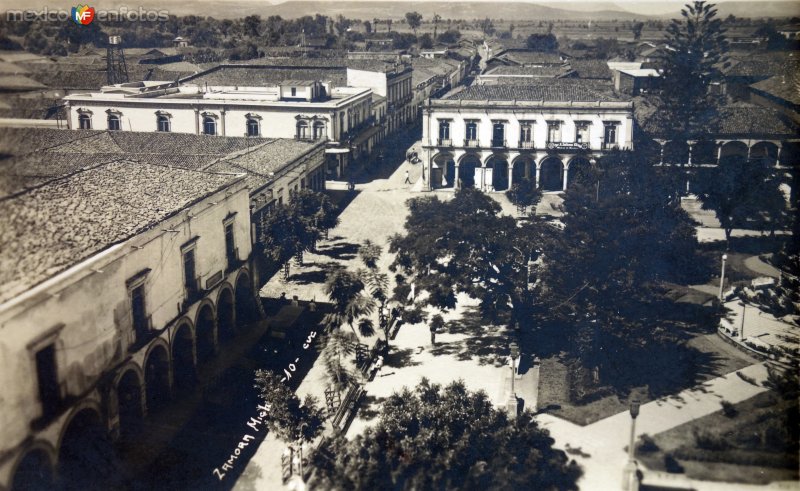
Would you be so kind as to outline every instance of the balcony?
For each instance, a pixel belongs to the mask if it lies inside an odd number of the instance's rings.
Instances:
[[[452,147],[453,145],[452,139],[443,139],[441,138],[437,140],[437,145],[441,147]]]
[[[506,148],[507,146],[507,141],[504,139],[492,139],[491,142],[491,147],[494,148]]]
[[[186,283],[185,288],[186,296],[182,306],[182,310],[187,310],[189,306],[202,299],[205,293],[203,289],[199,286],[201,285],[200,278],[198,277]]]
[[[519,148],[522,149],[534,149],[535,145],[533,141],[520,141],[519,144]]]
[[[604,150],[610,150],[619,149],[619,144],[616,142],[603,142],[601,145],[601,149]]]
[[[464,147],[471,148],[480,148],[479,140],[475,139],[465,139],[464,142]]]

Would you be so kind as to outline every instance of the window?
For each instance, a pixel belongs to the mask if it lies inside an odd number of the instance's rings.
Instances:
[[[296,87],[292,87],[291,90],[291,95],[292,97],[296,97],[297,93],[297,91]]]
[[[205,116],[203,119],[203,133],[207,135],[216,135],[216,119],[210,116]]]
[[[584,143],[588,144],[590,141],[590,122],[579,122],[574,123],[576,124],[576,143]]]
[[[309,137],[309,128],[308,123],[304,121],[301,121],[297,123],[297,138],[300,139],[308,139]]]
[[[604,145],[610,146],[617,144],[617,123],[604,123]]]
[[[466,130],[465,139],[469,141],[476,141],[478,138],[478,123],[474,121],[470,121],[466,123]]]
[[[260,136],[260,126],[259,121],[254,118],[248,118],[246,123],[247,137],[256,137]]]
[[[533,138],[532,137],[532,124],[529,122],[522,122],[520,128],[520,142],[531,142]]]
[[[187,298],[192,299],[196,297],[199,292],[199,288],[198,279],[196,275],[196,264],[195,251],[194,247],[183,250],[183,266],[186,292],[187,294]]]
[[[91,118],[91,116],[87,114],[80,114],[78,118],[79,125],[79,129],[92,129]]]
[[[115,114],[109,114],[107,119],[108,125],[108,130],[113,131],[117,131],[121,129],[121,125],[120,116]]]
[[[492,142],[492,146],[499,147],[505,146],[505,124],[502,122],[494,122],[493,125]]]
[[[450,122],[446,120],[441,120],[443,121],[439,121],[439,137],[440,141],[443,140],[450,140]]]
[[[165,115],[157,115],[157,131],[162,132],[171,132],[171,122],[169,117]]]
[[[325,138],[326,134],[325,123],[318,121],[313,124],[313,138],[316,140],[320,139]]]
[[[561,142],[561,121],[550,121],[546,124],[548,125],[547,138],[547,143],[557,143]]]
[[[42,405],[43,416],[47,417],[54,415],[57,411],[60,400],[60,393],[58,381],[55,348],[55,344],[51,343],[38,350],[35,355],[35,359],[37,376],[39,397]]]
[[[238,252],[235,246],[234,223],[232,219],[224,222],[224,228],[225,246],[228,268],[232,269],[238,260]]]
[[[130,290],[132,321],[137,343],[138,342],[142,341],[146,336],[150,328],[147,316],[145,300],[145,289],[144,282],[142,282]]]

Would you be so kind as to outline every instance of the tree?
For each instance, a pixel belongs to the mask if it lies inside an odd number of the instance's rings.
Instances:
[[[311,442],[322,432],[325,419],[324,412],[318,405],[318,401],[312,395],[307,395],[302,404],[298,397],[285,383],[281,382],[281,377],[270,370],[264,370],[258,369],[255,374],[255,386],[258,390],[260,397],[269,409],[269,415],[266,419],[266,423],[271,433],[275,434],[278,438],[288,443],[299,441]]]
[[[553,52],[558,50],[558,42],[556,38],[552,33],[544,34],[535,33],[528,36],[526,43],[527,47],[533,51],[546,52]]]
[[[363,294],[366,287],[363,271],[349,271],[340,269],[328,274],[324,288],[325,292],[333,304],[336,323],[340,325],[346,323],[356,335],[355,322],[360,318],[371,314],[376,308],[375,299]],[[372,334],[371,326],[359,322],[359,327],[364,335]]]
[[[494,26],[491,20],[487,17],[479,22],[479,26],[481,30],[485,35],[490,36],[495,32]]]
[[[270,213],[262,216],[262,221],[260,241],[265,255],[276,264],[283,264],[284,276],[288,280],[290,269],[290,259],[300,255],[309,248],[315,237],[313,230],[309,229],[307,222],[296,213],[296,209],[286,205],[279,205]]]
[[[366,34],[371,34],[372,32],[373,25],[368,20],[363,22]]]
[[[785,199],[779,188],[779,182],[772,169],[755,162],[748,162],[743,156],[729,156],[721,159],[720,163],[709,171],[708,178],[699,182],[700,190],[698,195],[704,209],[714,210],[725,233],[726,240],[729,244],[733,228],[774,229],[785,223],[788,212]]]
[[[541,294],[543,311],[570,328],[563,334],[571,340],[566,347],[585,367],[591,368],[598,378],[602,368],[611,383],[624,383],[647,365],[662,348],[676,342],[676,335],[659,316],[659,303],[666,300],[660,285],[663,281],[684,282],[693,277],[697,242],[693,223],[671,194],[671,188],[661,174],[662,170],[653,167],[645,156],[631,152],[615,152],[601,159],[596,166],[574,178],[564,197],[563,233],[553,253],[545,256]]]
[[[409,12],[405,14],[405,18],[407,23],[413,30],[415,37],[418,28],[420,27],[422,19],[422,15],[415,11],[413,12]]]
[[[495,409],[485,393],[468,391],[462,380],[443,387],[423,379],[416,388],[403,390],[390,396],[382,406],[378,423],[350,441],[340,435],[328,443],[312,457],[317,471],[311,484],[312,488],[365,490],[370,489],[508,489],[575,490],[581,471],[575,461],[570,461],[564,452],[553,448],[554,441],[544,429],[539,428],[528,410],[511,422],[503,412]]]
[[[455,43],[460,39],[461,35],[460,31],[453,29],[449,29],[438,36],[437,41],[446,44],[451,44]]]
[[[632,26],[632,32],[634,36],[634,40],[639,40],[641,37],[642,31],[644,27],[644,23],[642,22],[635,22]]]
[[[501,209],[497,202],[478,190],[466,188],[457,191],[454,199],[444,202],[435,197],[416,198],[409,201],[409,215],[406,221],[406,236],[396,235],[390,239],[390,252],[398,253],[390,269],[399,270],[415,284],[418,290],[428,292],[427,301],[430,305],[442,309],[455,308],[457,292],[462,292],[480,300],[480,308],[483,315],[490,320],[505,320],[524,319],[533,300],[527,289],[528,278],[528,261],[536,259],[555,228],[536,220],[521,225],[512,217],[500,214]],[[512,319],[506,318],[510,312]]]
[[[440,15],[434,13],[433,17],[434,29],[433,38],[431,39],[437,39],[437,35],[438,25],[439,23],[442,19]]]
[[[520,181],[515,182],[505,194],[509,199],[517,208],[519,213],[524,213],[527,208],[532,206],[535,207],[541,199],[542,193],[540,189],[536,187],[535,181],[529,178],[525,178]]]
[[[671,139],[682,141],[709,139],[717,131],[719,118],[719,109],[722,105],[722,97],[710,90],[711,85],[722,80],[720,67],[725,60],[728,47],[722,22],[716,17],[717,11],[713,4],[708,4],[703,1],[696,1],[681,10],[682,19],[673,19],[668,27],[665,41],[670,47],[664,59],[663,86],[661,97],[661,108],[656,117],[661,121],[660,126],[667,130]]]
[[[426,33],[418,37],[418,41],[420,49],[429,49],[433,48],[434,44],[433,43],[433,39],[429,33]]]

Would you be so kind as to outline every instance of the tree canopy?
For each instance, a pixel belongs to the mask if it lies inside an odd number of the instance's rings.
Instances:
[[[526,43],[529,49],[542,52],[553,52],[558,50],[558,42],[555,36],[551,33],[543,34],[539,33],[535,33],[528,36]]]
[[[495,409],[485,393],[468,391],[461,380],[444,387],[424,379],[413,389],[405,388],[389,397],[382,405],[378,423],[350,441],[341,436],[327,443],[313,458],[317,471],[311,486],[327,489],[423,489],[466,490],[474,489],[565,490],[577,489],[576,481],[581,474],[580,468],[561,451],[553,448],[554,441],[546,430],[540,429],[527,410],[514,421],[509,421],[504,413]]]
[[[405,17],[407,23],[412,29],[416,36],[416,30],[420,27],[423,15],[415,11],[413,12],[406,12]]]

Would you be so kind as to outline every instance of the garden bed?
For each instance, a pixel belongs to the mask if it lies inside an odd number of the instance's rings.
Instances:
[[[704,480],[731,481],[754,484],[764,484],[774,481],[798,479],[797,431],[798,425],[798,400],[780,398],[775,392],[768,391],[736,404],[725,405],[719,411],[654,436],[648,452],[640,443],[637,449],[637,456],[649,469],[668,471],[666,463],[671,456],[689,478]],[[681,470],[673,467],[672,471]]]

